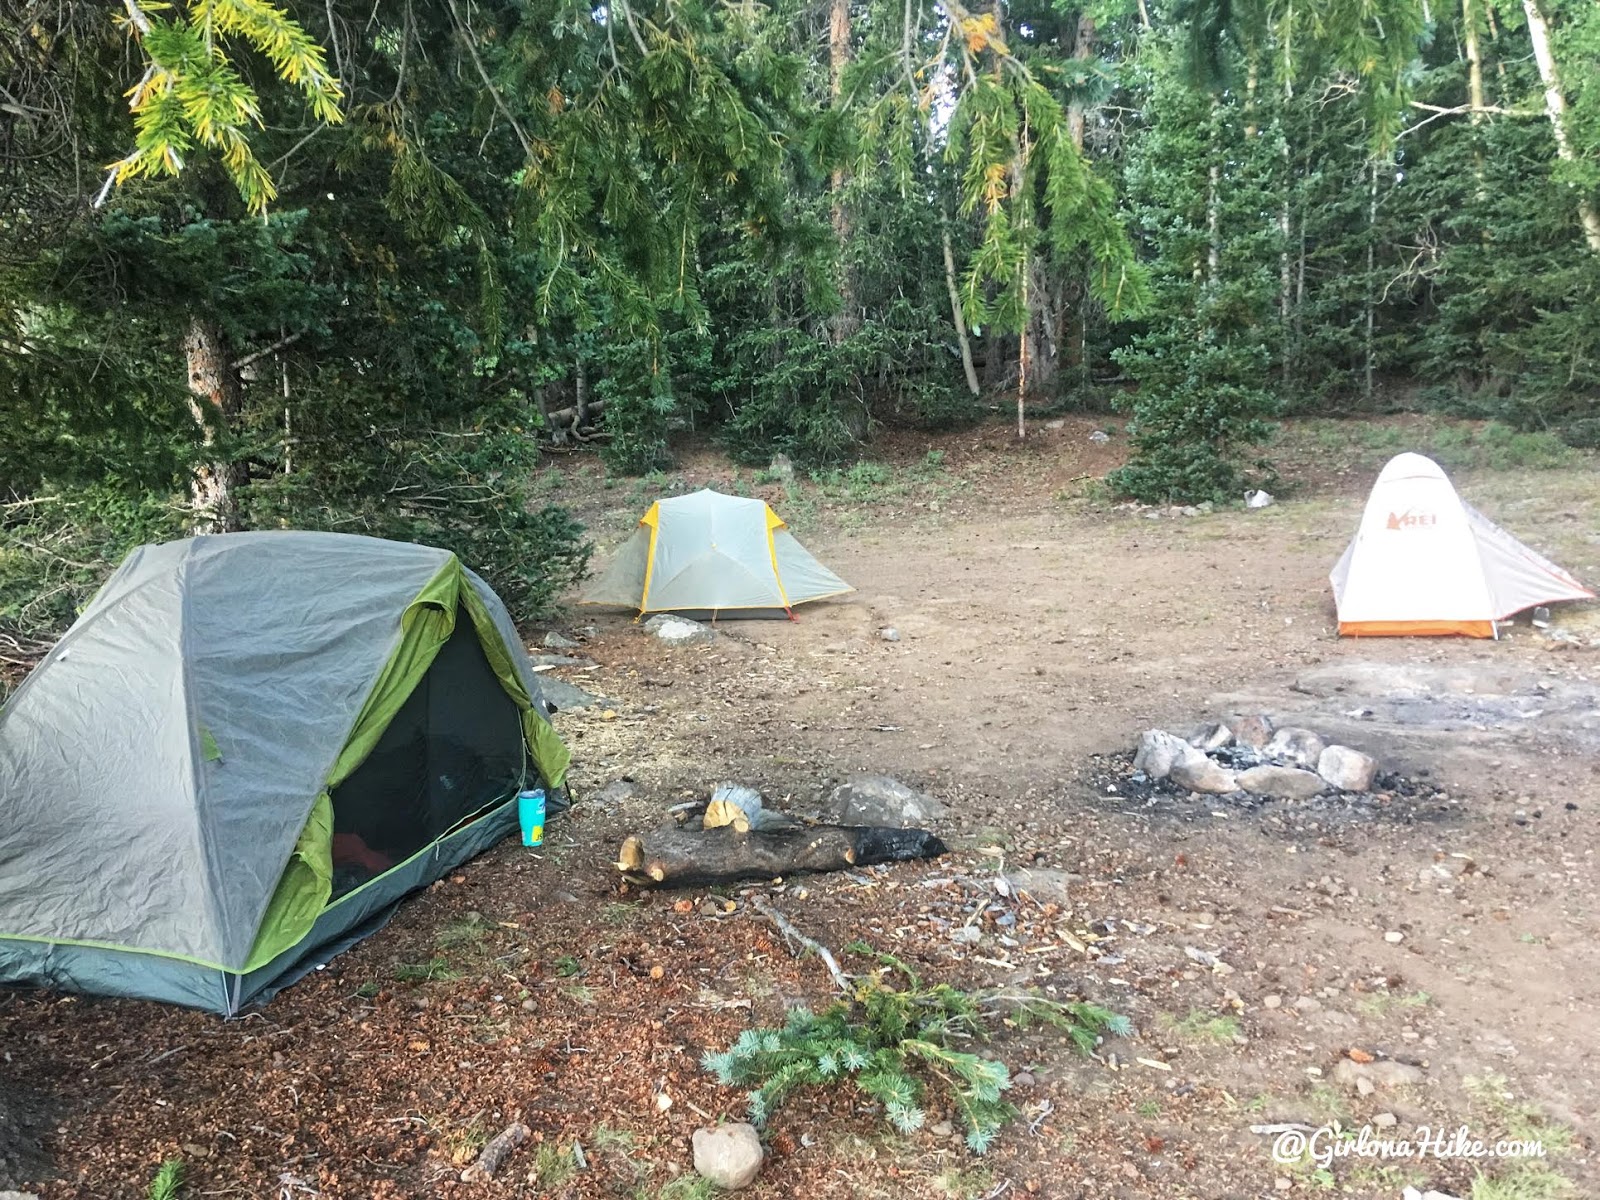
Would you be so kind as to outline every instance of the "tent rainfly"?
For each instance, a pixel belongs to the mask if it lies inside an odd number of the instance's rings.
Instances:
[[[816,560],[791,534],[780,517],[762,500],[730,496],[705,488],[693,494],[656,501],[644,515],[630,540],[623,545],[605,572],[585,594],[579,603],[634,608],[641,614],[670,611],[699,616],[791,616],[794,605],[848,593],[854,589]]]
[[[136,549],[0,713],[0,982],[173,1002],[228,1014],[269,995],[380,925],[401,897],[446,873],[516,828],[516,793],[526,785],[561,786],[568,763],[512,620],[489,586],[445,550],[357,536],[298,532],[260,532],[204,537]]]
[[[1331,573],[1341,636],[1453,635],[1495,637],[1495,623],[1536,605],[1593,598],[1595,594],[1462,500],[1437,462],[1412,452],[1394,457],[1381,472],[1368,499],[1359,530]]]

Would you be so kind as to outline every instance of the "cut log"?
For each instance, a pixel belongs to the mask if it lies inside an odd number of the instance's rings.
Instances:
[[[938,857],[947,851],[943,841],[925,830],[870,826],[817,825],[790,830],[754,830],[742,833],[731,827],[707,830],[692,830],[668,826],[651,833],[627,837],[616,865],[620,871],[659,883],[678,885],[701,885],[755,878],[772,878],[802,872],[825,872],[878,863]]]

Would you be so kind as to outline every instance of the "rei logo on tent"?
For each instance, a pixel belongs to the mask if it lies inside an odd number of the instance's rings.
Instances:
[[[1398,530],[1411,529],[1438,524],[1438,517],[1436,513],[1430,512],[1419,512],[1409,509],[1402,513],[1390,512],[1387,521],[1386,528],[1390,530]]]

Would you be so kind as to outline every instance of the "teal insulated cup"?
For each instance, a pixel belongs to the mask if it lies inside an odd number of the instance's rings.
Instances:
[[[521,792],[518,796],[518,813],[522,836],[523,845],[530,847],[542,845],[546,812],[546,797],[542,788]]]

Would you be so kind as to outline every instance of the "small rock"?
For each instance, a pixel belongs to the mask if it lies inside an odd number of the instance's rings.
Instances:
[[[1364,792],[1370,789],[1379,765],[1374,758],[1351,748],[1339,745],[1326,746],[1319,756],[1316,767],[1318,774],[1330,784],[1343,791]]]
[[[1234,739],[1233,731],[1226,724],[1213,722],[1199,726],[1188,738],[1190,745],[1206,753],[1210,753],[1228,746]]]
[[[980,941],[982,934],[981,929],[975,925],[960,926],[951,932],[950,937],[953,942],[964,945],[975,945]]]
[[[552,631],[546,634],[542,643],[545,648],[556,650],[569,650],[581,648],[581,643],[558,632]]]
[[[583,798],[584,802],[608,812],[614,811],[635,797],[637,790],[636,785],[629,781],[621,780],[614,780]]]
[[[933,1135],[940,1138],[949,1138],[953,1136],[955,1131],[952,1121],[946,1120],[942,1120],[930,1126],[929,1131]]]
[[[887,626],[879,630],[878,636],[882,640],[889,642],[897,642],[901,640],[901,635],[895,627]]]
[[[692,1138],[695,1171],[718,1187],[727,1190],[742,1189],[754,1181],[763,1164],[764,1153],[757,1130],[750,1123],[740,1122],[696,1130]]]
[[[1275,497],[1264,490],[1256,490],[1246,494],[1246,506],[1250,509],[1260,509],[1270,506],[1275,503]]]
[[[534,999],[530,998],[521,1001],[521,1008],[525,1011],[531,1012],[536,1010],[538,1006]]]
[[[1292,767],[1264,765],[1248,769],[1237,776],[1238,787],[1253,794],[1288,800],[1304,800],[1312,798],[1325,790],[1327,785],[1320,776],[1312,772]]]
[[[1397,1126],[1398,1122],[1397,1117],[1392,1113],[1386,1112],[1382,1112],[1375,1115],[1372,1119],[1372,1123],[1381,1128],[1391,1128]]]
[[[1291,727],[1277,729],[1265,749],[1265,754],[1275,761],[1288,763],[1314,772],[1325,747],[1325,743],[1316,733],[1308,729]]]
[[[1332,1077],[1335,1082],[1364,1096],[1376,1090],[1418,1085],[1424,1080],[1422,1068],[1392,1060],[1381,1060],[1370,1063],[1359,1063],[1343,1057],[1333,1069]]]
[[[1263,1001],[1264,1008],[1272,1009],[1278,1009],[1282,1004],[1282,997],[1275,994],[1266,996]]]
[[[37,1193],[17,1191],[0,1191],[0,1200],[41,1200]]]
[[[1013,1085],[1020,1088],[1031,1087],[1036,1083],[1035,1076],[1029,1072],[1024,1071],[1016,1073],[1011,1078]]]
[[[573,904],[580,902],[580,898],[575,894],[566,890],[556,890],[552,895],[557,902]]]
[[[1094,443],[1101,444],[1109,442],[1111,436],[1103,430],[1095,430],[1088,435],[1088,440]]]
[[[1135,770],[1144,772],[1152,781],[1167,778],[1177,763],[1204,758],[1201,754],[1185,740],[1163,730],[1151,729],[1141,735],[1132,765]]]
[[[676,644],[709,641],[717,636],[714,630],[699,622],[671,614],[659,614],[644,622],[644,631],[666,642]]]
[[[1404,939],[1404,934],[1399,931],[1389,931],[1384,934],[1384,941],[1390,944],[1400,944]]]
[[[1264,714],[1256,714],[1233,721],[1231,726],[1235,742],[1240,745],[1261,751],[1269,744],[1274,732],[1274,727],[1270,719]]]
[[[836,788],[831,798],[841,824],[901,827],[918,827],[945,814],[945,806],[938,800],[916,791],[895,779],[884,776],[860,776],[852,779]]]
[[[1293,1004],[1294,1008],[1303,1012],[1313,1012],[1318,1011],[1323,1007],[1321,1001],[1309,996],[1301,996],[1296,999]]]
[[[1240,784],[1236,775],[1213,760],[1191,749],[1194,756],[1174,764],[1168,776],[1175,783],[1194,792],[1220,795],[1238,791]]]
[[[1007,872],[1004,877],[1007,886],[1012,895],[1024,893],[1040,904],[1052,903],[1063,905],[1069,903],[1069,888],[1084,881],[1083,875],[1055,868],[1037,867],[1033,868],[1021,868]]]
[[[1057,418],[1045,422],[1045,428],[1049,430],[1059,430],[1065,427],[1065,419]]]

